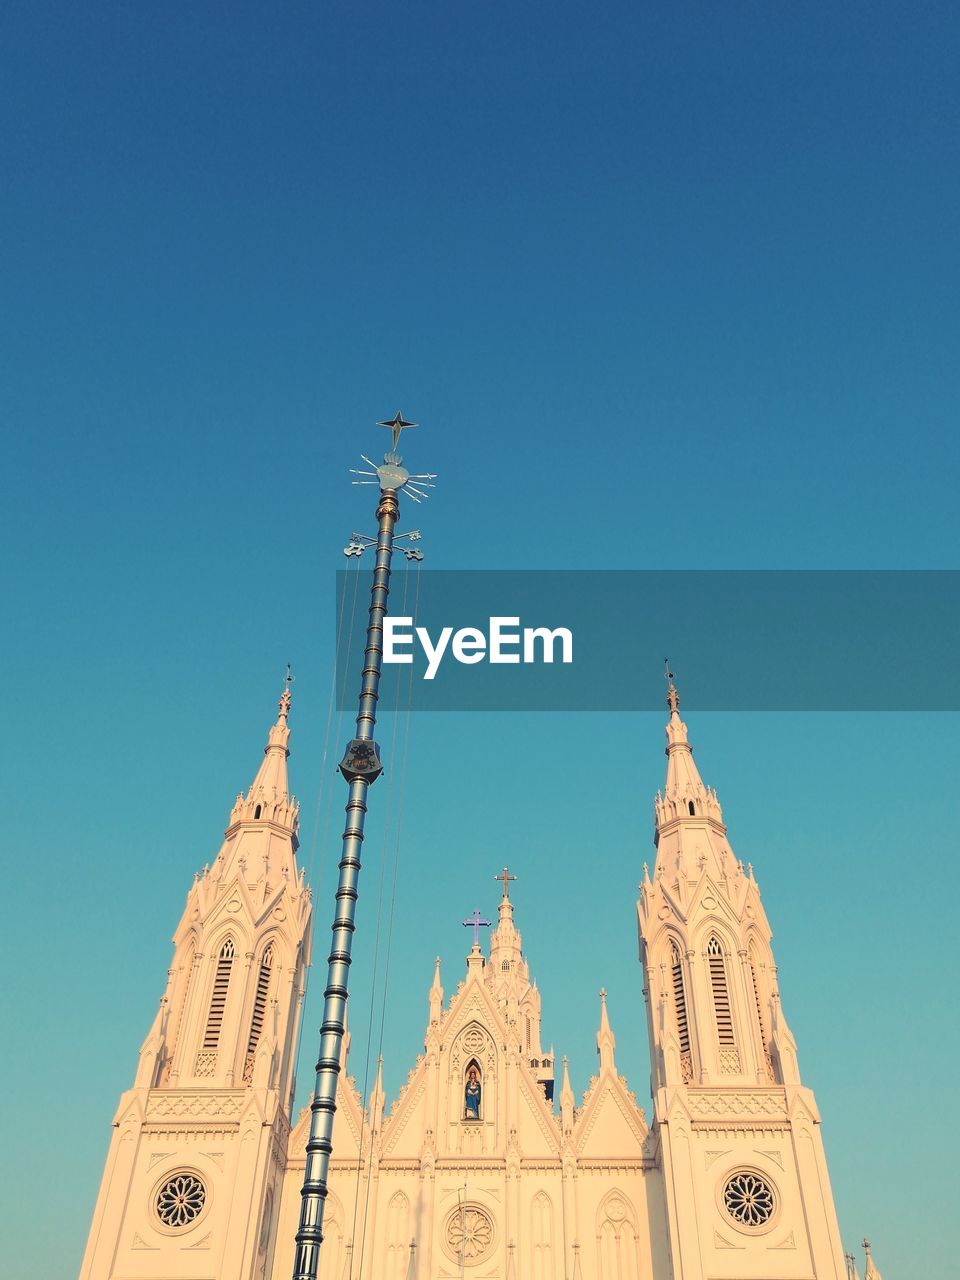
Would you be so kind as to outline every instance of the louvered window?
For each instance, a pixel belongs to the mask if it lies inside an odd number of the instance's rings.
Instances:
[[[211,1002],[202,1046],[204,1050],[217,1050],[222,1025],[235,950],[233,940],[228,938],[221,948],[218,959]]]
[[[724,956],[719,940],[715,936],[710,939],[707,949],[707,957],[720,1047],[733,1046],[735,1042]]]
[[[678,949],[675,944],[671,944],[671,971],[675,1017],[681,1054],[689,1054],[689,1034],[685,992],[681,957]]]
[[[273,953],[272,946],[268,945],[263,954],[259,968],[256,991],[246,1054],[251,1055],[256,1052],[263,1026],[272,973]]]

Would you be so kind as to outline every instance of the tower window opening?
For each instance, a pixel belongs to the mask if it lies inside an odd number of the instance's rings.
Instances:
[[[690,1049],[689,1032],[682,963],[679,951],[675,944],[671,944],[671,970],[674,1010],[680,1049],[681,1054],[688,1054]]]
[[[202,1046],[204,1050],[216,1050],[219,1042],[233,962],[235,957],[234,941],[229,937],[221,948],[217,963],[212,995]]]
[[[247,1047],[247,1056],[255,1054],[262,1032],[272,974],[273,952],[272,945],[268,945],[263,954],[258,973],[256,990]]]
[[[502,962],[501,968],[503,972],[509,972],[510,968],[510,961],[506,960]]]
[[[254,820],[260,819],[262,810],[262,806],[258,803],[255,808],[254,815]]]
[[[710,939],[707,949],[708,966],[715,1012],[719,1044],[727,1047],[734,1046],[735,1042],[731,1009],[723,951],[718,939],[714,936]]]
[[[695,807],[694,803],[691,799],[688,803],[688,808],[690,816],[695,816]]]

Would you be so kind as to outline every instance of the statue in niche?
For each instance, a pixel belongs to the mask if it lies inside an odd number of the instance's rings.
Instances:
[[[464,1092],[464,1119],[479,1121],[482,1092],[479,1072],[475,1063],[471,1063],[467,1071]]]

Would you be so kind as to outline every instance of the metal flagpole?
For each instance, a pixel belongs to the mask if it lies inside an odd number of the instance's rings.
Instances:
[[[379,467],[361,454],[372,470],[355,470],[355,484],[380,486],[380,498],[377,506],[378,534],[375,540],[355,533],[344,551],[347,556],[360,556],[368,546],[376,550],[355,737],[349,742],[339,768],[349,787],[327,979],[315,1088],[310,1106],[311,1118],[292,1280],[317,1280],[322,1231],[346,1005],[368,788],[383,771],[379,748],[374,738],[382,659],[383,619],[387,610],[392,556],[395,542],[420,540],[418,531],[395,535],[401,489],[418,503],[427,497],[435,475],[410,475],[396,449],[402,430],[416,426],[398,412],[395,419],[377,424],[393,431],[393,446]],[[405,544],[400,548],[408,560],[422,560],[422,552]]]

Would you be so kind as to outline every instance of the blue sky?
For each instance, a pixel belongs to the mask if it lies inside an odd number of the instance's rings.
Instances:
[[[214,856],[233,796],[253,776],[287,659],[297,668],[292,775],[304,809],[304,850],[326,930],[335,851],[317,814],[332,653],[334,580],[347,534],[371,522],[369,491],[351,489],[346,469],[381,442],[367,424],[400,408],[423,424],[405,447],[409,460],[442,476],[434,500],[416,516],[432,568],[957,568],[958,327],[957,9],[945,4],[732,5],[406,5],[7,5],[0,33],[4,103],[0,210],[4,580],[2,798],[13,968],[2,1073],[16,1105],[7,1125],[8,1274],[72,1277],[78,1266],[115,1107],[163,987],[171,934],[194,870]],[[900,1277],[947,1267],[946,1204],[956,1199],[953,1094],[916,1106],[959,1048],[952,982],[959,730],[955,715],[706,715],[684,706],[702,773],[720,792],[737,855],[754,862],[772,922],[786,1008],[820,1106],[844,1241],[871,1234],[883,1269]],[[395,1092],[419,1048],[435,952],[450,993],[462,970],[468,910],[495,908],[495,870],[515,866],[517,918],[543,995],[545,1036],[569,1057],[579,1093],[593,1072],[598,986],[607,986],[620,1066],[643,1100],[648,1078],[633,903],[642,861],[651,857],[651,797],[662,779],[662,717],[444,715],[413,720],[385,1044],[387,1086]],[[362,1079],[384,790],[375,797],[355,972],[353,1068]],[[314,974],[299,1080],[309,1085],[321,983]],[[612,751],[633,762],[610,796],[600,762]],[[660,682],[660,671],[633,669],[627,648],[622,679]],[[938,680],[917,654],[917,680]]]

